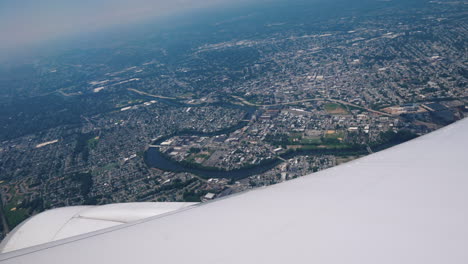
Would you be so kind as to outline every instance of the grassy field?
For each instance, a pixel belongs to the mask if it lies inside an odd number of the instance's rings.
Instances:
[[[209,153],[201,153],[197,154],[193,154],[189,156],[186,160],[187,162],[196,163],[202,163],[206,160],[211,156]],[[198,162],[195,160],[200,160],[198,159],[204,160],[202,162]]]
[[[96,169],[93,173],[93,174],[102,173],[100,172],[111,170],[117,167],[119,165],[116,163],[109,163],[102,167]]]
[[[87,143],[89,149],[93,149],[96,148],[97,145],[99,140],[99,137],[95,137],[93,138],[88,140]]]
[[[336,115],[344,115],[349,114],[349,113],[344,106],[341,105],[336,103],[328,103],[324,105],[325,112],[326,110],[329,114]]]
[[[305,138],[307,137],[303,138],[300,142],[302,143],[300,144],[309,145],[317,145],[322,143],[321,139],[319,138]]]
[[[322,137],[312,136],[306,136],[302,134],[304,133],[291,133],[288,139],[290,145],[327,145],[331,144],[335,145],[343,141],[345,134],[343,131],[328,130],[325,134],[323,138]]]
[[[340,141],[342,141],[343,140],[345,135],[343,131],[338,131],[328,130],[324,137],[327,139],[336,139]]]
[[[18,202],[22,197],[20,196],[14,196],[7,205],[3,208],[6,219],[8,223],[8,226],[12,229],[19,224],[29,216],[29,213],[27,209],[21,208],[17,208]]]
[[[208,160],[215,151],[214,149],[206,149],[202,150],[198,149],[192,150],[192,149],[188,152],[191,153],[185,160],[186,162],[200,164],[204,163],[207,159]]]

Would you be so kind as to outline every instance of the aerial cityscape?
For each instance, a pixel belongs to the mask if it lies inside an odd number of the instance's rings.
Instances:
[[[211,15],[201,13],[178,23],[145,24],[124,32],[102,32],[89,39],[72,40],[67,48],[56,46],[25,62],[8,62],[0,65],[0,192],[2,207],[2,236],[29,216],[51,208],[74,205],[150,201],[178,201],[201,202],[289,180],[345,163],[418,137],[468,116],[468,55],[467,51],[468,21],[468,1],[395,1],[380,1],[317,3],[302,1],[293,4],[280,1],[268,6],[250,6]]]

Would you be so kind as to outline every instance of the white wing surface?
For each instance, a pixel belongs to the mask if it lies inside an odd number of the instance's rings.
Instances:
[[[120,225],[178,210],[195,204],[197,203],[137,203],[111,204],[99,206],[76,206],[53,209],[43,212],[28,219],[12,230],[0,245],[0,253],[4,253],[66,238]]]
[[[209,203],[146,219],[136,223],[123,225],[26,249],[0,255],[4,263],[181,263],[204,263],[310,263],[331,264],[354,263],[358,264],[392,263],[468,263],[468,119],[409,142],[349,163],[291,181],[229,197]]]

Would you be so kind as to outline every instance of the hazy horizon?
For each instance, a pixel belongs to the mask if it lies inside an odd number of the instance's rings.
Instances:
[[[2,39],[0,43],[0,57],[15,51],[32,47],[50,40],[82,33],[99,31],[108,27],[128,24],[155,18],[168,16],[183,12],[226,5],[235,5],[249,1],[243,0],[233,2],[226,0],[204,0],[200,1],[190,0],[136,0],[132,1],[122,0],[106,0],[94,1],[86,0],[77,2],[68,0],[46,0],[39,2],[30,0],[20,1],[7,0],[0,3],[0,35]]]

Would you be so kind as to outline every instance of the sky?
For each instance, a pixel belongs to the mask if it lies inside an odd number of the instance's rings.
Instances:
[[[197,9],[229,5],[233,3],[250,2],[246,0],[77,0],[0,0],[0,55],[16,49],[30,46],[50,40],[78,33],[98,31],[100,29],[121,24],[126,24],[146,19],[161,17]]]

